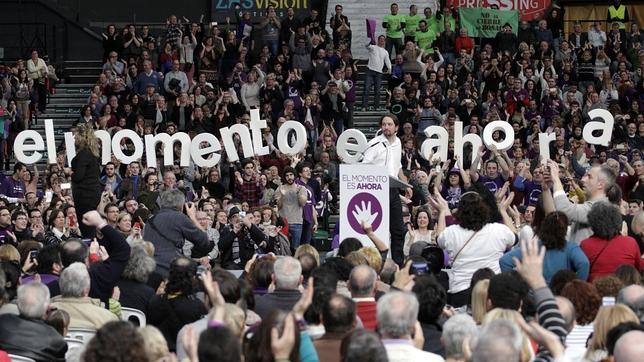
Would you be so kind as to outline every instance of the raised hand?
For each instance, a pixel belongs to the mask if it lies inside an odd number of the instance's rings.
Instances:
[[[506,194],[508,190],[509,186],[509,181],[506,181],[503,186],[503,187],[497,190],[495,194],[495,199],[496,197],[497,202],[502,202],[502,201]]]
[[[296,334],[294,317],[290,314],[288,314],[284,322],[284,327],[282,335],[280,336],[277,328],[273,327],[271,330],[271,349],[275,360],[288,360],[295,345],[295,332]]]
[[[482,159],[486,152],[486,148],[485,145],[481,145],[477,153],[480,159]]]
[[[411,291],[414,285],[414,275],[410,275],[409,271],[412,263],[411,261],[407,261],[404,268],[400,269],[395,272],[394,281],[391,285],[401,290],[407,291]]]
[[[510,204],[511,204],[514,198],[514,192],[509,192],[511,193],[506,196],[504,196],[499,204],[499,209],[502,211],[508,210],[510,208]]]
[[[361,224],[362,230],[363,230],[365,234],[369,234],[374,231],[373,230],[371,223],[370,223],[366,221],[362,221]]]
[[[294,306],[292,310],[294,317],[298,320],[303,319],[304,313],[312,303],[314,288],[314,281],[313,277],[309,277],[307,285],[298,301]]]

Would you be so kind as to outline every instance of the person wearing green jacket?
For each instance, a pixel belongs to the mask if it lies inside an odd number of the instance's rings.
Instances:
[[[428,23],[425,19],[419,21],[419,27],[418,31],[416,31],[414,39],[418,46],[423,50],[425,54],[433,54],[434,50],[433,45],[437,37],[435,31],[429,28]]]
[[[456,28],[456,20],[453,14],[449,7],[445,6],[442,12],[438,11],[436,15],[438,31],[439,34],[445,31],[445,24],[448,23],[450,24],[450,29],[455,30]]]
[[[423,19],[423,16],[418,14],[418,10],[416,5],[410,5],[410,14],[405,17],[405,26],[404,31],[405,39],[405,44],[408,42],[414,42],[416,33],[418,29],[419,22]]]
[[[386,34],[385,49],[391,58],[393,55],[392,51],[395,46],[396,55],[401,54],[404,46],[403,39],[404,41],[404,34],[403,30],[406,26],[406,16],[398,13],[398,6],[396,3],[392,3],[390,8],[391,10],[390,14],[385,15],[382,26],[386,29]]]

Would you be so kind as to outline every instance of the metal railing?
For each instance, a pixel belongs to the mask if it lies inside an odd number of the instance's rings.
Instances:
[[[32,50],[36,48],[42,55],[46,53],[51,59],[55,59],[57,54],[56,43],[56,32],[46,24],[40,23],[30,23],[20,22],[18,23],[0,23],[0,39],[2,39],[2,44],[0,47],[4,48],[4,54],[3,59],[10,61],[20,59],[28,59]]]

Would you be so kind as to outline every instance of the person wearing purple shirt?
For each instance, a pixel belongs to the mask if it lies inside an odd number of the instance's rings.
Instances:
[[[20,162],[17,162],[14,166],[14,172],[12,176],[3,176],[0,186],[0,194],[8,198],[9,202],[15,203],[24,201],[24,197],[26,190],[25,184],[23,180],[23,176],[26,171],[27,173],[27,166]]]
[[[485,162],[485,175],[480,175],[477,170],[479,162],[481,161],[486,152],[485,146],[483,144],[477,153],[476,157],[472,163],[470,169],[470,174],[472,182],[484,184],[493,194],[502,187],[509,177],[509,168],[507,163],[494,146],[490,146],[490,150],[492,153],[492,158]]]
[[[348,129],[353,128],[353,116],[355,105],[356,100],[357,68],[354,69],[355,65],[354,63],[353,65],[344,67],[344,82],[347,87],[345,90],[345,103],[346,103],[348,112],[347,117],[347,125]]]
[[[528,171],[528,167],[524,166],[521,170],[518,175],[515,179],[513,183],[514,188],[524,193],[524,205],[537,205],[538,199],[542,192],[541,184],[543,177],[543,171],[541,167],[535,168],[531,179],[528,179],[526,174]]]
[[[313,233],[318,229],[317,213],[315,209],[316,201],[314,190],[307,184],[311,178],[311,165],[306,162],[298,164],[296,169],[299,177],[295,182],[297,184],[305,187],[307,194],[307,201],[303,208],[303,220],[301,240],[301,244],[310,244],[313,237]]]
[[[450,211],[458,208],[460,197],[465,191],[465,190],[471,186],[470,182],[470,178],[466,170],[460,169],[457,167],[453,167],[448,173],[448,178],[441,186],[441,194],[448,203]]]
[[[542,102],[542,112],[544,119],[550,121],[555,116],[562,114],[564,110],[563,102],[559,95],[559,90],[555,87],[548,89],[547,95],[543,97]]]

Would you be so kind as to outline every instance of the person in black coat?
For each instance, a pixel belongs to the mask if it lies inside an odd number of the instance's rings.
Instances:
[[[224,269],[243,270],[246,262],[252,258],[255,253],[259,253],[259,248],[263,246],[266,247],[266,236],[251,220],[252,216],[251,212],[243,218],[239,216],[240,211],[238,207],[233,207],[229,212],[229,224],[223,227],[220,233],[220,239],[218,244],[222,258],[222,266]]]
[[[76,211],[80,215],[84,215],[87,211],[96,210],[101,196],[99,146],[99,141],[96,137],[92,128],[88,126],[81,125],[77,129],[75,136],[75,142],[77,153],[71,162],[72,170],[72,189]],[[95,234],[95,228],[79,223],[81,233],[84,238],[94,238]]]
[[[113,289],[119,281],[130,256],[130,247],[122,233],[107,224],[97,211],[93,210],[83,215],[83,223],[100,231],[103,237],[88,247],[83,241],[76,239],[68,240],[63,245],[61,251],[61,260],[64,268],[75,262],[85,263],[88,267],[91,282],[89,297],[99,299],[108,307],[109,299],[112,295]],[[99,245],[104,247],[110,257],[104,261],[94,262],[89,266],[89,259],[97,255]],[[47,285],[52,297],[60,294],[60,287],[57,279]]]
[[[6,314],[0,315],[0,349],[8,353],[30,358],[39,362],[51,361],[64,362],[67,349],[67,345],[63,337],[51,326],[46,324],[43,319],[46,315],[50,303],[49,292],[46,286],[37,281],[18,287],[18,303],[20,315]]]
[[[148,312],[146,316],[148,323],[159,328],[166,340],[170,351],[175,351],[177,335],[180,329],[185,325],[196,321],[208,313],[206,306],[202,301],[196,298],[194,294],[196,291],[194,288],[197,269],[195,263],[191,260],[185,257],[181,257],[174,260],[169,267],[169,274],[167,283],[163,294],[153,296],[149,304]]]
[[[121,292],[119,301],[122,307],[133,308],[147,314],[149,302],[154,297],[156,290],[147,284],[149,275],[155,270],[156,264],[153,258],[148,255],[143,245],[136,245],[131,248],[130,258],[126,266],[121,279],[117,285]]]
[[[345,100],[346,96],[339,89],[337,83],[333,81],[329,81],[322,92],[323,94],[320,98],[323,108],[322,118],[325,122],[327,124],[333,127],[337,134],[342,133],[346,124],[344,117]]]

